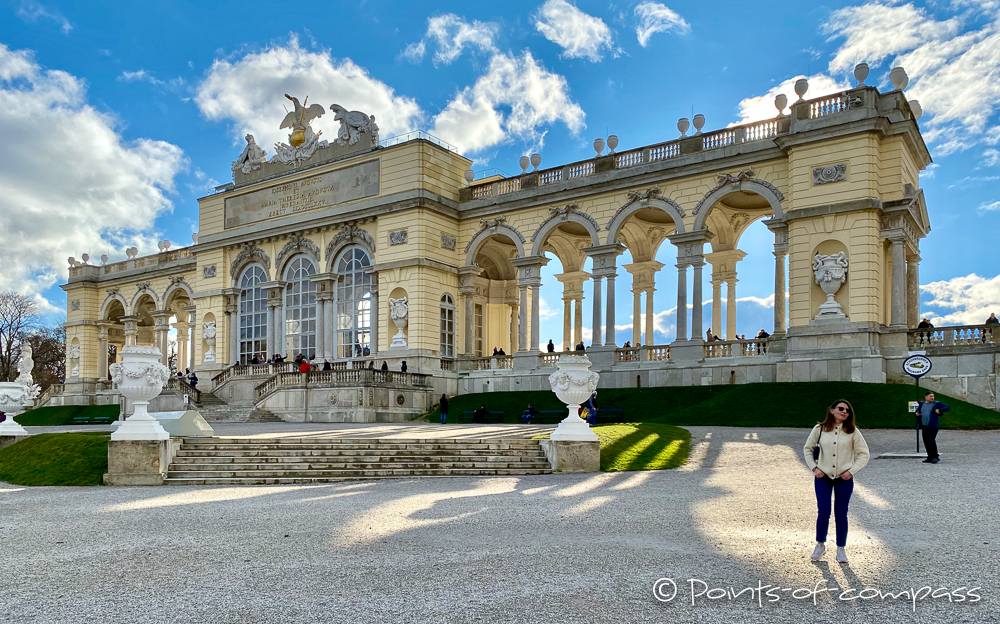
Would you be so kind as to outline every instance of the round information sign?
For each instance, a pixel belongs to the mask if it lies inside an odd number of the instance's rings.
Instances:
[[[932,365],[930,359],[923,355],[914,355],[909,357],[904,361],[903,366],[904,372],[915,378],[919,378],[931,371]]]

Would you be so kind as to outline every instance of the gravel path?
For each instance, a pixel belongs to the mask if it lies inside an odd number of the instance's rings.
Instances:
[[[25,488],[0,484],[0,622],[181,622],[186,623],[397,622],[998,622],[1000,484],[994,467],[1000,432],[942,432],[938,437],[943,459],[936,467],[913,460],[875,460],[859,475],[851,510],[850,566],[833,563],[832,537],[825,562],[810,563],[815,506],[810,477],[800,457],[806,430],[692,427],[694,449],[688,465],[666,472],[379,481],[311,486],[113,488]],[[907,599],[836,601],[837,593],[797,601],[784,591],[779,602],[758,604],[756,595],[691,602],[689,578],[713,588],[757,588],[758,583],[812,589],[817,583],[898,592],[923,586],[938,588],[982,587],[978,604],[927,598],[913,606]],[[866,437],[875,452],[912,450],[912,431],[868,431]],[[653,599],[653,583],[664,576],[678,584],[677,598],[666,604]]]

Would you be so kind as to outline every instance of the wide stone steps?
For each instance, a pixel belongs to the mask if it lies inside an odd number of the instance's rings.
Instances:
[[[537,440],[386,439],[240,438],[186,438],[168,469],[166,484],[236,485],[325,482],[365,479],[445,476],[515,476],[552,473],[551,467]]]

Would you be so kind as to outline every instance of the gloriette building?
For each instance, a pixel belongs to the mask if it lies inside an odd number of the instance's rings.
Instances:
[[[399,420],[429,409],[439,394],[544,388],[558,353],[582,340],[584,306],[591,311],[593,337],[587,350],[606,387],[830,380],[904,381],[900,361],[913,349],[927,350],[939,367],[922,384],[996,409],[997,347],[991,332],[974,326],[917,332],[920,243],[932,229],[918,175],[932,161],[917,124],[920,108],[898,89],[885,93],[863,85],[843,93],[786,104],[780,95],[775,119],[703,133],[704,117],[679,121],[680,138],[617,152],[617,137],[589,160],[539,169],[539,157],[522,158],[520,175],[474,180],[470,160],[422,132],[380,142],[374,117],[337,106],[300,105],[284,120],[292,135],[270,155],[251,137],[233,166],[233,181],[199,201],[199,233],[193,246],[142,256],[130,248],[127,260],[109,264],[70,263],[67,291],[67,381],[42,397],[43,403],[108,403],[120,400],[108,379],[108,365],[123,344],[156,344],[166,354],[169,329],[176,328],[178,368],[197,371],[199,393],[174,379],[159,401],[175,407],[186,392],[209,418],[338,421]],[[739,261],[748,253],[774,254],[774,324],[767,341],[735,339],[735,291]],[[539,350],[540,270],[550,255],[563,266],[564,339],[553,355]],[[677,331],[670,344],[653,344],[653,293],[665,271],[677,271]],[[632,296],[635,320],[630,349],[614,344],[615,298]],[[300,374],[289,364],[260,364],[276,353],[330,361],[332,370]],[[774,236],[773,248],[740,250],[740,235],[756,220],[763,220]],[[308,123],[320,114],[333,114],[341,125],[337,138],[322,141]],[[701,302],[712,299],[712,328],[723,340],[706,342]],[[663,244],[676,250],[673,267],[654,260]],[[615,289],[622,270],[632,274],[631,293]],[[583,283],[592,279],[592,301],[583,301]],[[493,346],[502,346],[507,356],[490,357]],[[619,256],[628,248],[633,261],[621,265]],[[707,270],[712,289],[702,292]]]

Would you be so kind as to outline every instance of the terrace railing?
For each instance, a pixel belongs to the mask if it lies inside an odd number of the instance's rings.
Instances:
[[[942,347],[963,346],[967,347],[984,346],[997,346],[1000,342],[1000,324],[992,324],[988,325],[977,325],[949,326],[937,328],[921,329],[911,329],[908,333],[908,346],[912,349],[924,349],[930,347]]]

